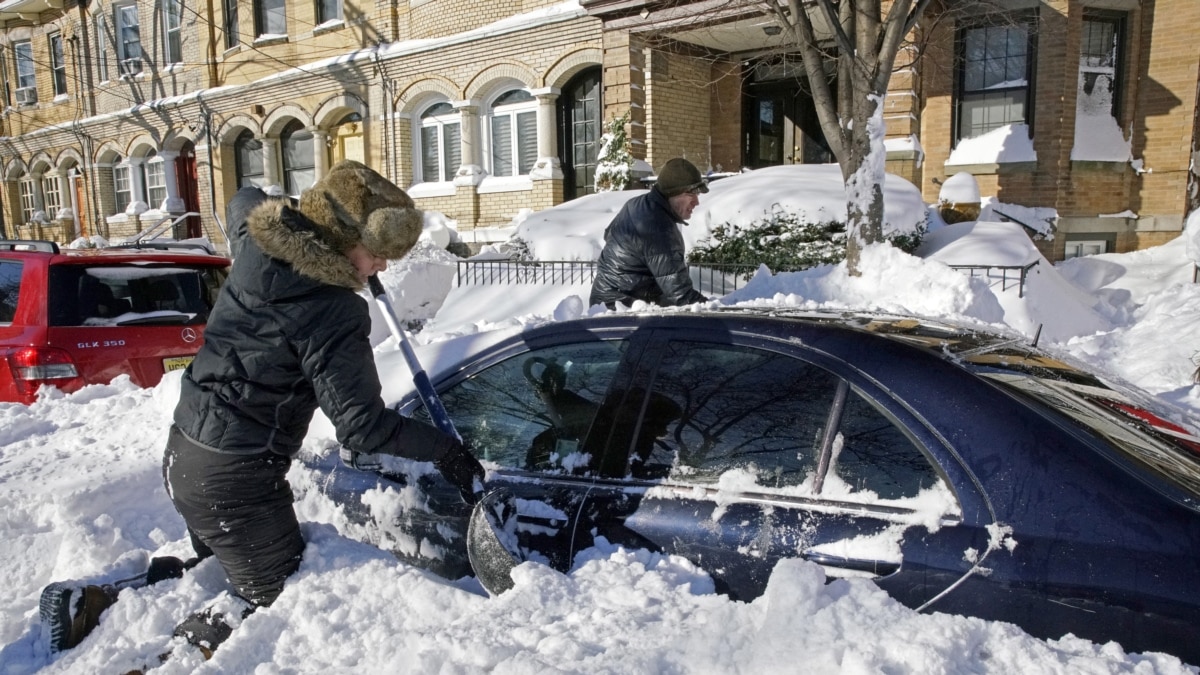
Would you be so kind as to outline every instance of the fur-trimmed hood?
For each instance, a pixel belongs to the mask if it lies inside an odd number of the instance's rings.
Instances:
[[[348,288],[357,291],[364,286],[359,280],[354,266],[347,256],[321,235],[321,230],[316,224],[282,200],[268,200],[253,210],[247,220],[248,233],[266,255],[289,264],[296,273],[320,283]]]

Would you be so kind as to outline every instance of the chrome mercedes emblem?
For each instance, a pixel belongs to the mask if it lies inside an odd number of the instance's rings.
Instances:
[[[181,333],[181,336],[184,342],[191,343],[196,341],[198,336],[194,329],[190,328],[184,328]]]

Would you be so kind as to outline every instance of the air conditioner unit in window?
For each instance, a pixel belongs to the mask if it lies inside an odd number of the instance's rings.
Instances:
[[[121,74],[129,76],[142,72],[143,67],[142,58],[129,58],[121,60]]]
[[[24,87],[22,88],[17,88],[15,92],[16,101],[18,105],[29,105],[36,104],[38,100],[36,87]]]

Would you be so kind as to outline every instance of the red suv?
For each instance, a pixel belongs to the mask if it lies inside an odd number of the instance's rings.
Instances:
[[[68,393],[92,383],[107,383],[120,374],[128,374],[137,386],[156,386],[165,372],[186,367],[202,344],[204,327],[231,261],[198,244],[142,242],[134,246],[97,249],[61,250],[54,242],[0,240],[0,401],[33,402],[41,385],[52,385]]]

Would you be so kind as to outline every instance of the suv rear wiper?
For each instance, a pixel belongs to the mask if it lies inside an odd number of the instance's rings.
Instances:
[[[162,313],[164,314],[144,315],[139,315],[117,321],[115,325],[123,326],[136,325],[180,325],[192,323],[196,317],[196,314],[180,313]]]

